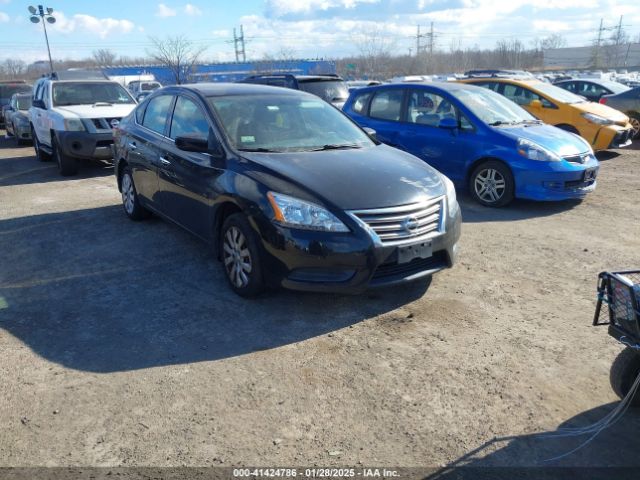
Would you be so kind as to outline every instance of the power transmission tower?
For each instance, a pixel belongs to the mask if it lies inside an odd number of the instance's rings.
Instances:
[[[240,36],[236,36],[236,28],[233,29],[235,54],[236,62],[239,62],[241,57],[243,62],[246,62],[245,43],[244,35],[243,30],[243,25],[240,25]]]
[[[600,52],[602,40],[602,34],[604,30],[603,23],[603,19],[601,18],[596,41],[595,50],[593,57],[593,67],[598,68],[600,64]]]
[[[430,27],[430,31],[428,34],[429,39],[429,43],[428,46],[430,55],[433,55],[434,45],[434,40],[435,42],[434,35],[434,24],[435,23],[431,22]]]

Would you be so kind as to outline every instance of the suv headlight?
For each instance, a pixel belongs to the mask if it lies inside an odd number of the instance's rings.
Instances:
[[[68,131],[86,131],[85,127],[83,123],[80,119],[72,118],[70,119],[66,119],[64,120],[65,130]]]
[[[517,150],[519,154],[530,160],[553,162],[554,161],[562,161],[561,157],[553,152],[533,142],[526,139],[518,139]]]
[[[582,116],[587,120],[593,123],[600,125],[610,125],[614,123],[615,122],[611,120],[596,114],[588,113],[583,113]]]
[[[446,176],[442,175],[442,180],[445,186],[446,190],[447,203],[448,209],[448,213],[451,217],[455,215],[459,207],[457,200],[456,192],[455,187],[452,181]]]
[[[289,196],[283,194],[272,192],[268,192],[267,196],[275,214],[274,219],[277,223],[286,226],[303,229],[337,232],[348,232],[349,230],[337,217],[321,206]]]

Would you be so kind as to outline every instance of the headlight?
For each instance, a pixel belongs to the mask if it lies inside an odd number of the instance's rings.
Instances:
[[[600,125],[610,125],[614,123],[614,121],[598,115],[590,113],[583,113],[582,116],[587,120],[593,123]]]
[[[84,126],[84,125],[80,119],[75,119],[71,118],[73,119],[66,119],[64,120],[65,130],[68,131],[84,131],[86,130]]]
[[[282,194],[273,192],[267,194],[270,203],[274,211],[274,220],[283,225],[296,228],[336,232],[348,232],[349,230],[342,222],[326,209],[315,204]]]
[[[457,202],[456,191],[454,185],[450,179],[442,174],[442,178],[444,185],[445,183],[448,211],[449,216],[454,216],[458,210],[459,206]]]
[[[526,139],[518,139],[517,149],[518,153],[526,158],[531,160],[552,162],[553,161],[560,161],[562,160],[560,156],[541,146],[533,142]]]

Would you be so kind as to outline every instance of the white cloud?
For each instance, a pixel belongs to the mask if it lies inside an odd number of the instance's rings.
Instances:
[[[158,4],[158,9],[156,13],[156,16],[163,18],[171,17],[176,16],[177,13],[176,10],[169,7],[162,3]]]
[[[281,16],[289,14],[307,14],[317,10],[328,10],[332,8],[338,8],[351,9],[362,3],[377,3],[381,0],[308,0],[304,1],[300,0],[267,0],[267,10],[277,16]]]
[[[67,34],[77,32],[95,34],[104,39],[114,33],[118,33],[122,34],[131,32],[135,27],[134,23],[125,19],[99,18],[84,14],[76,14],[68,18],[60,11],[56,13],[56,23],[51,28],[59,32]]]
[[[198,16],[202,15],[202,11],[197,7],[189,3],[184,6],[184,11],[187,15],[194,16]]]
[[[9,22],[10,20],[10,16],[3,12],[0,12],[0,22],[4,23],[5,22]]]
[[[545,32],[559,32],[571,30],[571,26],[567,22],[552,20],[534,20],[533,25],[535,29]]]

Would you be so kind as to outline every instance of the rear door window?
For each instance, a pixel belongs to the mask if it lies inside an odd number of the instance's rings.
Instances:
[[[144,115],[142,125],[147,128],[157,133],[164,134],[170,107],[174,97],[170,95],[162,95],[152,99],[147,106]]]
[[[370,117],[386,120],[395,121],[401,121],[401,111],[404,91],[401,89],[396,89],[394,90],[383,90],[376,92],[371,102],[370,111]]]

